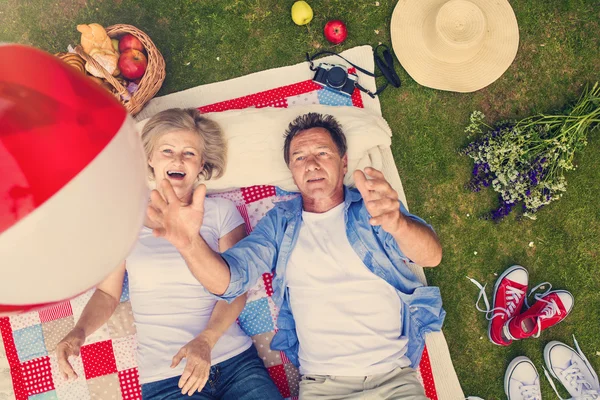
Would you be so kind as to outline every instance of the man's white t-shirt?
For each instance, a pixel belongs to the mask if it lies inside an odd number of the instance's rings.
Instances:
[[[286,279],[289,289],[291,309],[295,320],[299,343],[300,373],[305,374],[352,376],[364,376],[388,372],[395,368],[409,366],[411,361],[405,356],[408,339],[400,336],[402,319],[401,299],[393,287],[368,269],[353,249],[347,239],[344,215],[344,203],[324,213],[311,213],[303,211],[303,219],[297,243],[290,256],[286,272]]]
[[[185,345],[205,329],[218,299],[208,292],[192,274],[181,255],[171,243],[164,239],[153,237],[151,229],[143,227],[138,240],[126,261],[129,280],[130,299],[137,331],[137,358],[141,384],[162,380],[181,375],[185,366],[185,359],[174,369],[170,368],[173,356]],[[233,203],[225,199],[207,198],[204,204],[205,208],[204,221],[199,233],[214,251],[219,251],[218,244],[219,240],[244,222]],[[252,341],[241,329],[236,322],[221,336],[211,353],[213,365],[240,354],[252,345]]]

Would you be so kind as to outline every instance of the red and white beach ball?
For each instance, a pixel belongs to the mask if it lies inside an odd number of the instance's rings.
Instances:
[[[134,243],[143,220],[148,194],[144,151],[132,120],[120,103],[103,88],[60,60],[37,49],[18,45],[0,45],[0,315],[39,308],[76,296],[97,284],[124,260]]]

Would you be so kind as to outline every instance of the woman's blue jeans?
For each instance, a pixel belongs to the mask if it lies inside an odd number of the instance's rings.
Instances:
[[[181,390],[178,386],[179,376],[145,384],[142,385],[142,400],[184,399],[207,400],[283,400],[279,391],[270,377],[254,346],[249,349],[238,355],[220,363],[211,366],[208,380],[201,392],[195,392],[192,396],[182,395]]]

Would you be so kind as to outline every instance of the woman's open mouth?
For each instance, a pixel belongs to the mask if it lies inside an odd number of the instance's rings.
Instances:
[[[170,179],[179,181],[184,179],[186,175],[186,173],[182,171],[170,170],[171,171],[167,171],[167,174]]]

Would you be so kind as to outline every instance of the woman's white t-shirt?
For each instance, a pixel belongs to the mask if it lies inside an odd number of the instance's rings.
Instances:
[[[170,368],[173,356],[185,345],[205,329],[218,299],[208,292],[192,274],[181,255],[171,243],[164,239],[153,237],[151,229],[143,227],[134,248],[126,260],[126,266],[129,278],[130,299],[137,330],[137,358],[141,384],[162,380],[181,375],[185,366],[185,359],[175,368]],[[225,199],[207,198],[204,203],[205,209],[204,219],[200,234],[211,248],[218,252],[218,243],[220,239],[244,222],[233,203]],[[252,345],[252,341],[241,329],[237,323],[233,323],[216,344],[211,354],[213,365],[240,354]]]

